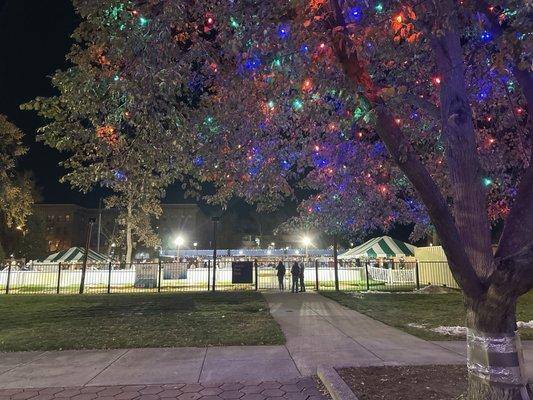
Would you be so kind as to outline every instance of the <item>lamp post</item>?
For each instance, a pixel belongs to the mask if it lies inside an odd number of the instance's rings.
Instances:
[[[193,246],[195,250],[195,254],[196,258],[198,256],[197,249],[198,244],[199,243],[195,242],[194,241]]]
[[[302,243],[304,244],[305,248],[305,254],[306,260],[308,257],[308,248],[311,244],[311,238],[308,236],[304,236],[302,239]]]
[[[176,246],[177,250],[177,259],[178,263],[180,259],[179,251],[180,253],[180,247],[185,243],[185,239],[180,235],[175,238],[174,242]]]
[[[100,253],[101,230],[102,218],[102,197],[99,198],[98,209],[98,220],[97,239],[97,252]]]
[[[79,294],[83,294],[84,290],[86,272],[87,266],[88,256],[91,239],[92,229],[95,222],[96,222],[94,218],[89,218],[88,222],[86,240],[85,248],[85,252],[83,258],[82,272],[79,291]]]

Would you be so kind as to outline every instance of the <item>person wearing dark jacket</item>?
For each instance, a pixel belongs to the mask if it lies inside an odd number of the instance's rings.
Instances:
[[[300,292],[304,292],[306,291],[304,279],[305,279],[304,274],[305,267],[303,261],[299,266],[299,276],[300,288]]]
[[[300,268],[298,264],[299,263],[295,261],[291,269],[292,281],[292,285],[291,289],[292,293],[296,293],[300,290],[298,290],[298,285],[300,272]]]
[[[284,291],[285,287],[284,286],[284,280],[286,272],[286,269],[283,263],[280,261],[276,267],[277,273],[278,282],[280,291]]]

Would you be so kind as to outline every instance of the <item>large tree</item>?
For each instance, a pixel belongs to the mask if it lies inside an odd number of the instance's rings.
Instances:
[[[0,216],[3,222],[9,227],[18,227],[23,230],[27,216],[31,214],[31,209],[33,202],[31,191],[31,183],[26,176],[17,172],[16,168],[18,159],[27,152],[27,148],[22,144],[23,132],[8,120],[4,115],[0,114]]]
[[[489,8],[482,1],[360,2],[345,0],[247,0],[226,2],[77,0],[77,8],[99,34],[85,40],[100,44],[91,61],[109,66],[134,94],[142,84],[143,100],[136,114],[148,121],[156,111],[155,120],[174,121],[167,128],[183,163],[188,164],[189,156],[196,168],[191,173],[218,186],[219,192],[211,200],[224,203],[236,194],[270,208],[293,194],[296,181],[316,191],[302,206],[305,220],[315,221],[332,233],[343,231],[362,232],[403,222],[414,222],[421,233],[432,223],[440,237],[452,271],[464,293],[469,333],[469,398],[474,399],[520,399],[526,389],[523,373],[504,359],[516,361],[521,350],[516,343],[516,298],[532,288],[533,165],[531,160],[531,63],[527,49],[532,27],[528,8],[519,2]],[[504,229],[495,255],[491,246],[491,222],[504,221]],[[89,91],[77,95],[81,100],[92,102]],[[189,109],[187,115],[178,107],[169,107],[177,101]],[[116,115],[109,108],[99,116]]]
[[[134,243],[139,242],[155,248],[160,242],[152,227],[152,219],[160,216],[162,212],[160,204],[166,187],[182,174],[178,145],[185,144],[175,133],[174,127],[180,123],[177,92],[172,92],[155,78],[156,71],[148,71],[147,64],[137,61],[154,55],[145,46],[142,27],[138,25],[129,31],[130,35],[114,35],[116,26],[88,17],[76,30],[73,36],[76,42],[67,58],[74,65],[66,71],[57,71],[51,81],[60,94],[50,98],[38,98],[22,107],[36,111],[51,122],[40,129],[39,140],[67,154],[67,159],[62,163],[68,173],[61,180],[85,193],[99,185],[111,190],[112,194],[106,198],[105,206],[119,210],[118,222],[122,228],[122,237],[126,245],[126,262],[131,262]],[[118,15],[125,6],[118,4],[104,12],[109,21],[116,21]]]

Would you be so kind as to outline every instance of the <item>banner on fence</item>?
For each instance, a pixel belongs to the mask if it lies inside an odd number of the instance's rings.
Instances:
[[[253,283],[253,262],[249,261],[242,261],[238,262],[232,262],[232,284],[241,283]]]
[[[169,265],[165,265],[163,268],[163,279],[168,280],[187,279],[187,265],[180,265],[173,264]]]
[[[158,275],[158,266],[153,264],[136,264],[135,267],[135,280],[134,287],[139,288],[153,288],[157,287]]]

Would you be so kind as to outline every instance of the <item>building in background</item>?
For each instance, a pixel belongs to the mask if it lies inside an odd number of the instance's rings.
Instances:
[[[118,214],[116,210],[110,209],[86,208],[73,204],[36,204],[36,210],[42,214],[46,222],[46,233],[49,249],[52,252],[63,250],[74,246],[85,247],[88,221],[92,218],[97,222],[93,227],[90,244],[91,248],[105,254],[110,254],[113,246],[120,236],[120,227],[117,221]],[[174,245],[174,239],[178,236],[182,236],[185,241],[184,248],[192,248],[195,242],[199,248],[206,248],[210,247],[212,232],[210,219],[204,214],[196,204],[162,204],[163,214],[159,219],[153,221],[155,231],[158,232],[163,249],[171,249]]]

